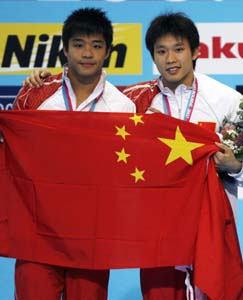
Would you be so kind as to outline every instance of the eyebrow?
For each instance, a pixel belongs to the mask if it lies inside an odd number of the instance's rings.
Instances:
[[[106,42],[104,40],[100,40],[96,39],[98,40],[93,40],[90,42],[94,43],[98,43],[102,44]],[[85,43],[85,40],[81,38],[73,38],[70,40],[75,42],[84,41]]]
[[[175,43],[172,47],[174,47],[183,46],[184,44],[184,42],[179,42]],[[160,45],[155,46],[156,49],[163,48],[167,48],[167,46],[159,44]]]

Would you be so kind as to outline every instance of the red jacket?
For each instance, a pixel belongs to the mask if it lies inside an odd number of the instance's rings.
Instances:
[[[143,82],[136,84],[130,86],[123,90],[123,93],[133,101],[135,102],[136,108],[137,113],[145,113],[148,108],[150,107],[151,103],[154,98],[160,91],[158,85],[158,80],[160,79],[155,79],[155,80]]]
[[[62,73],[58,73],[60,74],[49,76],[48,78],[44,79],[44,84],[42,88],[40,89],[36,88],[32,88],[27,85],[21,88],[15,100],[13,105],[13,109],[17,110],[30,109],[36,109],[49,97],[56,92],[61,85],[62,83]]]

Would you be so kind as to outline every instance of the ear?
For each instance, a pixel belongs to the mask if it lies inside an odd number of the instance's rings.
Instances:
[[[198,58],[199,54],[199,48],[196,48],[193,53],[192,56],[192,60],[196,60]]]
[[[65,57],[67,57],[68,51],[64,46],[63,50]]]
[[[110,54],[111,48],[107,48],[106,55],[105,54],[105,59],[107,59]]]

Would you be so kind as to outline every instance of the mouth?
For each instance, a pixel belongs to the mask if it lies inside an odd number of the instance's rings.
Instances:
[[[167,73],[171,74],[172,75],[177,74],[180,68],[178,67],[170,67],[166,69]]]
[[[81,66],[86,67],[91,67],[95,65],[95,63],[91,62],[83,62],[79,63]]]

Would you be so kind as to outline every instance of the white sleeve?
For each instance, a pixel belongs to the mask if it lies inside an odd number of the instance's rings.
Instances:
[[[243,186],[243,167],[242,165],[241,171],[238,173],[228,173],[228,175],[234,178],[237,182],[239,186]]]
[[[239,173],[228,173],[229,176],[235,179],[238,185],[239,186],[243,186],[243,164],[242,167]],[[217,133],[217,134],[219,137],[222,143],[222,135],[221,133]]]

